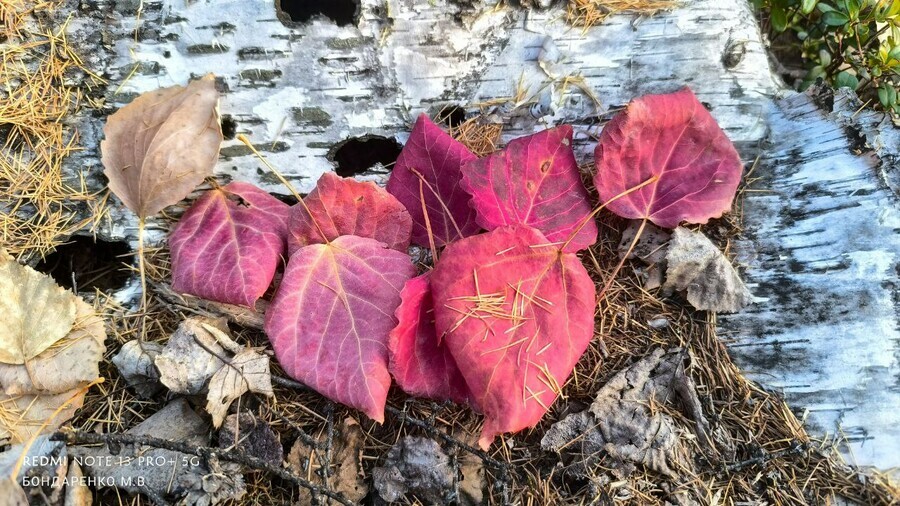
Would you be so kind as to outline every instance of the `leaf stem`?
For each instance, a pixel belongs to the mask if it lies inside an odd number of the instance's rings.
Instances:
[[[144,250],[145,220],[144,216],[139,216],[138,227],[138,257],[139,271],[141,286],[141,311],[146,313],[147,309],[147,291],[145,267]],[[142,329],[145,327],[142,324]]]
[[[590,214],[583,218],[577,227],[569,236],[560,249],[560,250],[564,250],[588,222],[592,219],[603,209],[609,204],[621,198],[650,184],[654,183],[659,179],[659,175],[653,175],[645,181],[616,195],[593,210]]]
[[[648,220],[646,216],[642,221],[640,226],[637,231],[634,238],[625,254],[623,255],[618,264],[609,277],[605,285],[596,298],[600,301],[614,281],[616,276],[623,266],[625,262],[632,253],[644,230]]]

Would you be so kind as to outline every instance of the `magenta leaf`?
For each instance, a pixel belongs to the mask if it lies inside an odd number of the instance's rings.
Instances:
[[[593,282],[577,257],[571,253],[563,253],[537,230],[523,225],[515,225],[461,240],[448,246],[431,275],[436,330],[450,350],[485,417],[480,443],[486,449],[497,434],[520,430],[536,424],[556,398],[593,335],[596,294]]]
[[[298,249],[290,258],[281,284],[266,314],[264,328],[272,344],[279,362],[287,374],[329,398],[362,411],[373,420],[383,423],[385,402],[390,383],[387,343],[389,333],[397,324],[394,313],[401,301],[400,292],[405,282],[415,274],[415,269],[407,254],[389,248],[375,239],[352,236],[341,236],[327,244],[315,244]]]
[[[449,399],[461,404],[469,402],[471,394],[455,361],[445,344],[439,343],[434,322],[434,308],[428,274],[424,274],[406,282],[401,294],[402,301],[395,314],[399,323],[391,332],[388,344],[390,363],[390,372],[401,388],[409,394],[442,401]]]
[[[525,224],[540,230],[550,242],[563,244],[574,234],[573,238],[565,248],[566,252],[574,252],[588,247],[596,242],[598,230],[594,220],[585,221],[592,210],[572,149],[572,127],[564,125],[512,141],[503,150],[481,159],[470,162],[463,167],[462,187],[472,196],[472,205],[476,211],[478,224],[488,230],[515,224]]]
[[[233,182],[226,186],[208,191],[188,209],[174,229],[169,239],[172,268],[172,287],[176,292],[186,293],[210,300],[253,307],[257,299],[263,295],[271,283],[285,249],[289,206],[249,183]]]
[[[660,95],[648,95],[634,100],[604,127],[595,154],[597,172],[594,179],[600,198],[612,212],[626,218],[645,218],[663,228],[673,228],[683,221],[696,224],[706,223],[710,218],[717,218],[730,208],[741,176],[742,166],[734,146],[691,90],[686,88],[675,93]],[[638,186],[651,180],[655,176],[656,180],[636,190]]]
[[[373,183],[356,181],[351,178],[342,178],[332,173],[323,173],[314,190],[291,209],[288,245],[290,255],[302,246],[327,242],[343,235],[352,235],[376,239],[394,249],[406,252],[410,242],[411,217],[404,207],[395,197]]]
[[[412,242],[423,247],[430,247],[428,229],[432,232],[435,245],[439,247],[456,239],[477,233],[480,229],[475,220],[475,214],[469,203],[470,197],[459,185],[461,177],[460,166],[476,158],[464,145],[454,139],[423,114],[418,119],[393,169],[386,187],[408,210],[413,219]]]

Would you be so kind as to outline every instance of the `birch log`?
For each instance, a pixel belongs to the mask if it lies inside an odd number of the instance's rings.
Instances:
[[[68,27],[91,65],[110,80],[102,91],[110,112],[144,91],[183,82],[207,72],[217,73],[224,96],[220,107],[230,133],[245,134],[302,193],[310,190],[321,173],[335,169],[333,157],[344,139],[373,134],[403,142],[416,115],[452,104],[484,111],[503,125],[506,139],[562,122],[574,124],[578,154],[587,159],[601,119],[636,96],[691,86],[750,163],[761,154],[759,192],[749,193],[744,211],[748,233],[743,261],[759,302],[752,311],[723,320],[722,328],[741,364],[764,384],[783,389],[795,410],[809,409],[808,425],[819,434],[845,431],[858,464],[900,465],[900,409],[897,320],[897,200],[884,175],[897,173],[897,132],[868,113],[853,117],[847,96],[835,100],[835,113],[804,96],[787,92],[771,70],[752,10],[746,0],[686,0],[680,8],[649,18],[618,15],[587,31],[566,25],[563,7],[533,12],[487,0],[361,0],[357,21],[341,26],[321,15],[305,23],[284,23],[290,17],[276,10],[275,0],[67,0],[75,14]],[[251,181],[273,192],[288,193],[245,147],[234,139],[226,141],[217,170],[218,178]],[[85,150],[69,161],[72,171],[85,171],[91,184],[102,188],[98,149],[102,121],[84,115],[76,120]],[[115,212],[100,233],[113,238],[134,238],[134,224],[126,212]],[[382,181],[388,172],[376,166],[357,177]],[[863,146],[861,134],[875,150]]]

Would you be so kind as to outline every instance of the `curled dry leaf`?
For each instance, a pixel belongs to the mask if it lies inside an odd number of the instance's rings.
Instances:
[[[268,423],[247,412],[227,415],[218,435],[218,442],[219,448],[230,449],[232,448],[247,455],[261,459],[279,468],[283,464],[284,454],[282,444],[279,436]]]
[[[456,474],[448,456],[434,439],[411,436],[405,436],[390,449],[383,465],[373,469],[374,484],[382,499],[389,502],[400,501],[406,493],[411,493],[431,504],[450,504],[454,497],[453,490],[456,479]]]
[[[272,344],[279,362],[287,374],[331,399],[360,410],[376,421],[383,422],[385,401],[390,383],[387,346],[388,334],[396,325],[394,313],[400,303],[400,292],[405,282],[415,274],[415,269],[407,254],[388,248],[377,240],[352,236],[342,236],[327,244],[316,244],[299,249],[290,259],[281,284],[266,314],[265,330]]]
[[[743,282],[735,269],[724,255],[704,234],[679,227],[674,230],[668,249],[666,279],[663,289],[668,292],[686,290],[687,300],[694,307],[701,310],[730,313],[737,312],[752,302],[752,295]]]
[[[593,336],[596,295],[594,283],[577,257],[554,246],[537,230],[523,225],[515,225],[461,240],[448,246],[431,275],[437,333],[446,343],[485,417],[480,444],[486,450],[498,433],[517,431],[535,425],[555,400]]]
[[[227,333],[227,325],[223,319],[214,320],[202,318],[189,318],[182,322],[170,338],[162,352],[155,359],[156,366],[160,373],[160,380],[171,392],[192,395],[200,393],[208,381],[224,364],[223,360],[228,356],[206,324]]]
[[[592,210],[572,149],[572,127],[565,125],[511,141],[501,152],[464,164],[462,186],[472,197],[472,205],[476,212],[478,225],[488,230],[515,224],[525,224],[540,230],[550,242],[563,243],[574,235],[565,250],[572,253],[596,243],[598,229],[594,220],[586,221]]]
[[[667,230],[657,227],[651,223],[643,223],[643,220],[629,220],[628,226],[623,230],[621,239],[618,248],[619,258],[636,258],[646,266],[638,271],[643,284],[644,289],[649,290],[657,288],[662,285],[668,243],[672,234]]]
[[[351,418],[346,418],[335,428],[330,463],[325,452],[326,434],[320,435],[316,441],[321,449],[312,448],[299,439],[294,443],[287,458],[288,467],[297,475],[305,477],[315,484],[320,485],[330,483],[333,489],[355,504],[359,504],[367,496],[369,488],[363,477],[362,455],[365,444],[365,434],[356,421]],[[308,489],[300,487],[298,504],[313,504],[312,495]]]
[[[455,140],[423,114],[419,116],[407,142],[397,160],[386,187],[408,210],[413,220],[412,242],[423,247],[430,247],[430,236],[434,241],[435,245],[439,247],[457,239],[477,233],[480,229],[475,220],[475,212],[470,206],[470,196],[460,185],[462,164],[477,159],[463,144]]]
[[[213,75],[208,75],[201,79],[190,82],[186,87],[176,86],[157,90],[143,94],[108,118],[104,131],[105,140],[101,142],[102,161],[110,188],[130,210],[142,218],[156,214],[164,208],[180,201],[208,176],[212,174],[223,138],[216,109],[219,97]]]
[[[3,330],[0,334],[0,363],[11,364],[23,364],[45,350],[68,334],[74,324],[76,315],[75,295],[59,286],[48,276],[20,264],[4,250],[0,248],[0,291],[3,295],[0,299],[0,326]]]
[[[690,90],[686,88],[678,92],[662,95],[648,95],[634,100],[604,127],[595,151],[596,172],[594,179],[601,201],[607,204],[609,210],[625,218],[646,218],[662,228],[673,228],[683,221],[699,224],[718,217],[730,209],[742,173],[742,165],[734,146],[709,113]],[[654,178],[658,179],[635,190],[639,186]]]
[[[220,427],[232,402],[248,391],[268,396],[273,396],[269,363],[269,357],[260,352],[260,349],[246,348],[237,353],[233,358],[212,376],[209,383],[206,409],[212,417],[214,427]]]
[[[131,387],[143,398],[148,399],[163,388],[159,380],[159,373],[154,364],[156,357],[163,351],[163,346],[154,342],[146,342],[136,339],[125,343],[120,350],[111,360],[127,383]]]
[[[435,329],[434,314],[434,305],[427,273],[406,282],[401,293],[401,302],[395,314],[399,324],[391,331],[388,344],[391,374],[403,390],[409,394],[442,401],[449,399],[461,404],[470,400],[471,394],[455,360],[445,344],[440,343]]]
[[[652,407],[679,402],[686,407],[700,404],[693,385],[684,373],[682,363],[684,356],[683,350],[666,351],[658,349],[649,355],[615,375],[600,389],[588,410],[569,415],[553,425],[542,438],[541,445],[545,450],[560,452],[566,464],[566,473],[580,480],[588,477],[598,469],[611,469],[618,479],[626,478],[638,464],[670,477],[682,476],[693,468],[692,457],[679,432],[681,428],[673,417],[661,410]],[[707,420],[695,420],[698,427],[709,425]],[[602,458],[608,458],[611,462],[598,466]],[[705,439],[706,433],[698,433],[697,436]]]
[[[291,207],[288,241],[290,255],[303,246],[331,241],[342,235],[351,235],[375,239],[394,249],[406,252],[410,242],[412,220],[408,211],[394,196],[371,182],[361,182],[348,178],[342,178],[332,173],[323,173],[314,190],[299,204]]]
[[[106,336],[103,322],[83,300],[71,294],[71,299],[63,296],[62,308],[72,307],[75,312],[72,322],[61,337],[21,364],[0,363],[0,439],[9,438],[14,442],[23,441],[40,432],[51,432],[71,417],[81,405],[86,391],[84,387],[99,377],[99,362],[105,350],[104,341]],[[45,295],[56,290],[42,282],[35,284],[33,274],[26,274],[19,288],[35,297],[24,296],[19,298],[19,304],[30,309],[21,311],[23,315],[36,315],[40,321],[49,321],[48,326],[53,327],[54,309],[59,302],[46,305],[49,298]],[[24,335],[24,341],[18,342],[13,349],[19,351],[38,349],[29,343],[29,337]],[[1,283],[10,281],[6,274],[28,267],[13,267],[7,264]],[[10,336],[30,327],[20,325],[4,336]],[[39,332],[38,339],[46,339],[45,335]],[[39,290],[29,289],[35,286],[45,286]],[[13,259],[0,255],[13,263]],[[67,319],[65,312],[60,319]],[[29,356],[29,352],[19,356]]]
[[[268,288],[273,279],[285,250],[289,209],[287,205],[251,184],[233,181],[224,187],[208,191],[186,212],[173,231],[169,240],[172,264],[172,288],[177,291],[220,302],[252,307]]]

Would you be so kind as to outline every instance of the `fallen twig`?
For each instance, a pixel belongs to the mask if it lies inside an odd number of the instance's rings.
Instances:
[[[347,506],[353,506],[353,503],[340,494],[314,484],[297,476],[285,469],[277,467],[259,458],[247,455],[239,451],[192,445],[144,435],[118,434],[99,434],[77,430],[68,430],[55,433],[49,439],[53,441],[63,441],[67,444],[92,444],[119,445],[124,444],[146,446],[174,451],[197,456],[206,459],[214,458],[239,464],[252,469],[266,472],[296,485],[309,489],[313,494],[325,496]]]

